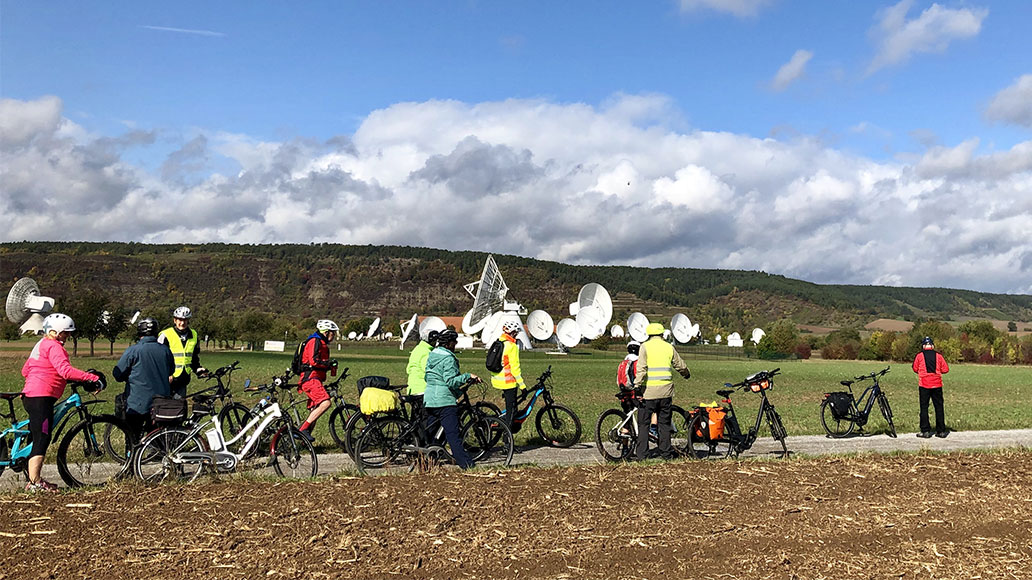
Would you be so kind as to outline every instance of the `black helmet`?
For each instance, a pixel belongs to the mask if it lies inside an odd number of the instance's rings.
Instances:
[[[455,330],[447,329],[440,332],[437,337],[437,345],[441,346],[452,343],[457,341],[458,337],[458,333]]]
[[[640,351],[640,343],[636,341],[632,341],[627,344],[627,353],[632,354],[638,355]]]
[[[137,323],[137,327],[138,335],[142,337],[145,336],[157,336],[158,332],[158,324],[155,319],[148,317],[141,320]]]
[[[934,342],[931,337],[927,336],[925,337],[924,337],[921,343],[923,347],[927,347],[929,346],[934,347]]]
[[[432,346],[436,346],[439,339],[440,332],[436,330],[432,330],[428,332],[426,341]]]

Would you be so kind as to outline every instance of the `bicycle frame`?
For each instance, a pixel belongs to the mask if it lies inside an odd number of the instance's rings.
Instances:
[[[284,416],[278,402],[272,402],[263,406],[257,415],[235,435],[229,440],[225,439],[217,415],[213,415],[211,419],[200,424],[191,430],[189,436],[185,437],[178,447],[172,450],[173,462],[178,463],[210,462],[218,465],[220,459],[231,458],[234,466],[247,456],[258,441],[261,435],[272,422]],[[213,447],[210,451],[202,453],[192,452],[181,452],[183,447],[203,431],[208,444]],[[239,442],[244,437],[244,444],[239,453],[230,452],[229,447]],[[218,442],[218,449],[213,444]],[[211,425],[211,429],[203,430]]]
[[[517,410],[516,415],[512,424],[521,424],[527,420],[532,413],[537,400],[540,397],[544,398],[546,406],[552,402],[548,400],[547,393],[547,389],[543,384],[539,383],[535,388],[533,393],[529,395],[524,392],[517,400],[517,408],[525,402],[527,402],[527,406],[521,410]],[[504,418],[507,412],[503,409],[499,417]]]
[[[19,462],[27,460],[32,451],[31,435],[28,429],[29,420],[25,419],[17,422],[12,421],[15,416],[13,398],[8,400],[12,425],[0,434],[0,438],[5,438],[13,434],[14,436],[9,453],[9,458],[0,462],[0,470],[9,467],[15,467]],[[69,421],[70,410],[77,410],[80,416],[84,415],[89,412],[83,410],[89,405],[101,403],[103,401],[83,401],[81,396],[73,389],[72,395],[57,403],[54,409],[54,422],[56,426],[51,436],[53,441],[58,441],[61,433]]]

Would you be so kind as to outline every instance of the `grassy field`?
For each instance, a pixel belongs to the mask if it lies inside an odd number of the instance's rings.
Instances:
[[[753,372],[780,366],[783,372],[769,396],[784,419],[789,435],[823,433],[818,414],[824,391],[841,390],[838,380],[882,369],[887,363],[852,361],[766,361],[685,357],[693,376],[687,382],[676,377],[675,403],[685,408],[718,399],[714,392],[726,382],[738,382]],[[945,400],[948,426],[957,430],[1028,428],[1032,423],[1032,398],[1027,394],[1031,368],[955,364],[946,378]],[[567,356],[535,352],[522,353],[523,378],[530,384],[550,364],[553,368],[554,395],[557,401],[574,409],[580,417],[586,439],[592,439],[595,421],[602,410],[616,406],[615,368],[624,355],[616,351],[603,352],[580,347]],[[351,369],[350,385],[356,377],[382,374],[398,384],[406,383],[405,370],[408,354],[392,346],[365,344],[345,344],[334,356]],[[233,375],[234,395],[245,401],[251,400],[241,392],[245,377],[263,383],[289,366],[290,353],[203,352],[202,363],[212,369],[239,359],[242,368]],[[893,407],[897,430],[910,433],[918,429],[918,398],[916,377],[907,364],[894,364],[882,383]],[[23,386],[19,370],[33,343],[26,340],[0,345],[0,391],[18,391]],[[742,422],[752,422],[759,400],[758,396],[744,393],[733,396]],[[484,350],[458,353],[462,370],[486,376],[483,364]],[[80,368],[95,367],[109,374],[117,357],[74,357],[73,364]],[[323,419],[315,432],[321,445],[330,448],[333,444]],[[885,426],[879,415],[868,426],[867,431],[879,433]],[[114,383],[102,397],[110,400],[121,386]],[[497,392],[488,388],[486,397],[501,405]],[[524,442],[531,435],[526,429],[517,436],[517,443]],[[345,394],[357,403],[357,390],[345,389]],[[200,385],[196,378],[190,392]],[[98,352],[108,352],[106,343]],[[23,416],[20,405],[15,408]]]

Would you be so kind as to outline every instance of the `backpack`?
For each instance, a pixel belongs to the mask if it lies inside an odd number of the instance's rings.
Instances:
[[[500,340],[496,340],[487,351],[485,362],[485,365],[488,371],[495,373],[501,372],[503,368],[503,363],[504,341]]]
[[[632,387],[633,378],[636,372],[636,360],[623,359],[618,367],[617,378],[618,386],[625,389],[628,389]]]
[[[303,353],[305,348],[309,341],[313,339],[318,340],[322,340],[317,334],[313,334],[300,343],[298,348],[294,355],[290,365],[290,372],[296,375],[300,375],[304,371],[306,366],[303,362]]]

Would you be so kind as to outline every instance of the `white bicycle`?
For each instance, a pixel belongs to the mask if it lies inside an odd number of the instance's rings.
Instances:
[[[281,380],[271,384],[249,387],[249,379],[245,385],[245,391],[267,393],[251,411],[252,419],[227,441],[217,415],[213,414],[211,406],[214,396],[202,395],[193,397],[193,418],[182,426],[164,427],[147,435],[133,453],[133,469],[136,476],[149,483],[168,481],[191,482],[205,472],[216,474],[233,472],[241,468],[273,468],[278,475],[297,478],[314,477],[318,471],[318,459],[313,445],[296,427],[277,401],[277,388],[293,388]]]

